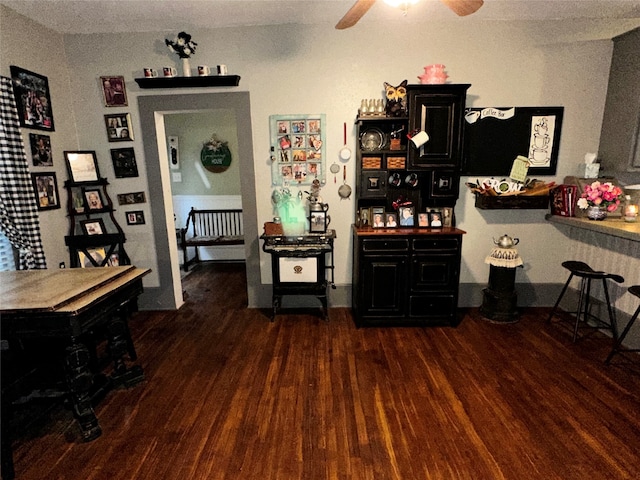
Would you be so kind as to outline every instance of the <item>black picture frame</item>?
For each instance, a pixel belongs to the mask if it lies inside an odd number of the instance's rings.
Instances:
[[[385,224],[385,216],[384,207],[371,207],[371,226],[374,228],[384,228]]]
[[[53,157],[52,153],[51,140],[49,135],[45,135],[30,133],[29,136],[29,140],[32,156],[32,163],[34,167],[53,167]]]
[[[14,94],[17,106],[19,119],[21,126],[32,129],[51,131],[55,131],[54,120],[52,109],[49,86],[47,77],[11,64],[10,68],[14,89]]]
[[[443,227],[453,227],[455,223],[454,220],[454,211],[452,207],[443,207],[442,210],[442,214],[443,220],[442,218]]]
[[[427,212],[419,212],[417,216],[417,226],[420,228],[427,228],[430,226],[429,219],[429,213]]]
[[[398,218],[396,213],[385,213],[385,228],[397,228],[398,226]]]
[[[128,103],[125,85],[125,81],[123,76],[100,76],[100,83],[103,95],[104,107],[123,107],[128,106]]]
[[[132,192],[130,193],[118,194],[117,197],[119,205],[129,205],[133,204],[146,203],[146,197],[145,192]]]
[[[82,230],[84,234],[89,236],[94,235],[101,235],[106,234],[106,228],[103,220],[98,218],[99,219],[90,219],[80,220],[80,225]]]
[[[95,182],[100,179],[100,175],[95,151],[64,151],[63,153],[70,179],[74,183],[79,184]]]
[[[122,114],[110,114],[104,115],[107,137],[109,142],[116,142],[133,141],[134,137],[131,122],[130,114],[126,113]]]
[[[403,206],[398,208],[399,225],[402,227],[411,227],[415,226],[415,218],[414,213],[415,211],[413,206]]]
[[[127,211],[129,212],[125,212],[127,223],[127,225],[141,225],[145,224],[145,220],[144,213],[143,211]]]
[[[83,193],[85,204],[85,211],[101,211],[105,209],[104,203],[99,189],[83,189]]]
[[[57,181],[56,172],[44,172],[40,173],[31,173],[31,177],[37,206],[38,210],[49,210],[62,208],[61,207]]]
[[[326,233],[327,227],[327,213],[324,211],[311,211],[310,214],[310,227],[309,229],[310,233]]]
[[[135,155],[134,147],[126,147],[128,148],[111,149],[111,155],[115,176],[117,178],[125,178],[138,177],[139,175]]]
[[[443,226],[443,221],[442,214],[441,210],[431,210],[429,213],[429,219],[430,227],[433,228],[442,228]]]

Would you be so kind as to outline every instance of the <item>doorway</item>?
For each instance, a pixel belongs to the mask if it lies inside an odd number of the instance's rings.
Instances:
[[[158,259],[159,286],[144,289],[156,309],[176,309],[183,303],[172,200],[171,177],[167,152],[164,119],[165,115],[223,109],[232,109],[237,120],[238,140],[238,159],[240,172],[240,189],[244,219],[246,268],[247,272],[247,295],[249,307],[260,306],[261,293],[257,217],[250,103],[249,92],[227,92],[223,93],[151,95],[138,97],[139,110],[149,185],[149,200],[153,220],[154,238]]]

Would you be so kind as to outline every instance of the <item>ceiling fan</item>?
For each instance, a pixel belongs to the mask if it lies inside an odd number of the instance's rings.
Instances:
[[[344,16],[338,23],[335,28],[338,29],[345,29],[353,26],[362,18],[375,2],[375,0],[356,0],[355,4],[350,8]],[[443,3],[459,16],[465,16],[476,12],[483,4],[483,0],[441,0]]]

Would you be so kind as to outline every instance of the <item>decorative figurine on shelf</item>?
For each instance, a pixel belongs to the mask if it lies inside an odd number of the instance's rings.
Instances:
[[[182,60],[183,64],[183,74],[186,78],[191,76],[191,70],[189,60],[192,54],[194,54],[196,49],[197,43],[193,42],[191,35],[185,32],[180,32],[173,41],[165,39],[165,43],[171,52],[177,53]]]
[[[406,87],[409,82],[405,79],[402,83],[395,87],[388,83],[384,82],[386,101],[385,113],[389,117],[400,117],[406,115],[407,101],[406,97],[407,91]]]

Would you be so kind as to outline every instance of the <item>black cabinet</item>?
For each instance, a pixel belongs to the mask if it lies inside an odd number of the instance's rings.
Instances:
[[[409,85],[407,89],[409,114],[409,132],[424,131],[429,135],[429,140],[419,148],[408,148],[408,168],[411,170],[430,169],[434,167],[446,167],[452,169],[459,169],[462,156],[463,141],[463,117],[465,105],[466,92],[470,85],[466,84],[447,84],[443,85]]]
[[[113,204],[107,190],[108,182],[105,178],[101,178],[96,181],[77,183],[70,181],[64,182],[68,193],[68,202],[67,207],[70,224],[69,235],[65,237],[65,243],[69,249],[71,268],[84,267],[97,267],[127,265],[131,263],[124,246],[126,240],[123,230],[115,219]]]
[[[396,232],[386,230],[360,229],[353,226],[353,305],[357,326],[414,324],[425,325],[458,325],[457,311],[461,248],[463,231],[454,228],[432,229],[403,229]]]

